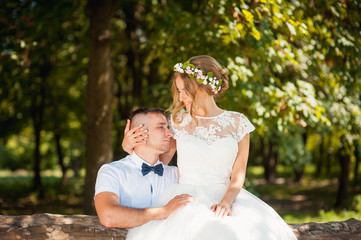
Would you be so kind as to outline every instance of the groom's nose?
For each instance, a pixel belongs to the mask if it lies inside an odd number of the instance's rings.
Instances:
[[[173,135],[173,133],[167,128],[166,132],[166,136],[172,137]]]

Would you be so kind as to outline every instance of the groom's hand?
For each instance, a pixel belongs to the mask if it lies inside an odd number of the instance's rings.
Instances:
[[[181,207],[186,205],[194,201],[194,198],[191,196],[187,194],[180,194],[182,195],[178,195],[168,202],[168,204],[163,207],[164,211],[164,218],[166,218],[172,213]]]
[[[142,129],[142,125],[140,125],[131,129],[130,128],[130,120],[127,120],[127,123],[124,132],[124,138],[122,143],[122,147],[124,151],[125,151],[129,154],[132,154],[134,147],[144,144],[147,142],[148,135],[146,129]]]

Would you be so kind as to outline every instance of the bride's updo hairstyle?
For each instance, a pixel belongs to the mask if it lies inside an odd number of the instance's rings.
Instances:
[[[222,94],[226,90],[228,89],[228,77],[229,73],[228,69],[222,67],[213,57],[205,55],[199,55],[201,56],[196,56],[189,59],[189,64],[193,64],[195,68],[202,70],[203,75],[205,76],[209,73],[213,73],[213,77],[221,82],[216,88],[210,84],[204,84],[199,82],[198,79],[192,78],[186,72],[182,72],[176,71],[174,75],[172,87],[173,99],[173,105],[171,110],[173,113],[172,118],[175,123],[179,123],[182,121],[184,113],[180,119],[176,117],[178,112],[184,107],[184,103],[179,101],[179,95],[175,79],[181,77],[184,82],[184,90],[188,96],[192,99],[192,103],[190,111],[190,115],[195,122],[198,122],[194,114],[196,98],[196,93],[200,91],[204,91],[210,96]]]

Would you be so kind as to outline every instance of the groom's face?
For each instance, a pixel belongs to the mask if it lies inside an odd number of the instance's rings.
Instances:
[[[148,128],[148,134],[149,136],[147,141],[147,145],[159,151],[160,155],[162,153],[168,152],[170,149],[170,138],[171,138],[173,134],[172,133],[168,128],[168,122],[165,116],[161,114],[153,113],[149,113],[148,119],[148,123],[146,127]]]

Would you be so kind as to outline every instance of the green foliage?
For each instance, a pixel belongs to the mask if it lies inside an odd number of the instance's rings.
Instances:
[[[29,128],[27,128],[22,131],[20,135],[14,135],[9,137],[6,145],[0,145],[0,169],[9,169],[13,171],[19,169],[28,169],[28,170],[32,169],[33,147],[33,142],[29,141]]]
[[[13,154],[13,161],[6,159],[3,165],[12,169],[21,168],[31,168],[34,144],[33,133],[28,131],[30,126],[33,127],[40,122],[40,118],[44,119],[42,127],[46,132],[42,134],[44,138],[41,143],[41,151],[47,161],[43,162],[45,168],[53,168],[57,163],[57,157],[53,139],[50,135],[54,133],[60,134],[66,151],[83,151],[82,143],[84,138],[82,125],[85,121],[85,97],[87,53],[86,47],[87,41],[86,31],[87,21],[84,11],[85,1],[63,1],[50,3],[46,1],[15,1],[11,2],[2,2],[2,11],[8,18],[1,18],[0,24],[8,24],[9,28],[3,26],[1,35],[2,43],[2,50],[0,58],[0,74],[2,81],[0,81],[0,143],[8,148],[9,141],[17,141],[18,149],[7,150]],[[28,142],[26,147],[21,142]],[[70,150],[69,146],[78,147]],[[23,154],[25,147],[27,152]]]
[[[305,133],[307,126],[307,135],[316,132],[322,135],[326,132],[332,132],[340,137],[345,136],[348,145],[355,139],[360,138],[360,90],[360,72],[355,60],[361,57],[359,23],[361,18],[357,12],[361,9],[360,4],[355,1],[341,3],[337,1],[317,2],[315,6],[309,6],[309,2],[305,1],[278,2],[272,1],[261,1],[257,3],[243,3],[241,12],[234,7],[235,14],[224,18],[229,23],[222,27],[225,42],[235,44],[239,49],[232,49],[236,57],[231,57],[228,62],[228,67],[231,71],[231,79],[235,90],[231,92],[231,101],[227,101],[227,105],[231,107],[232,101],[238,105],[248,106],[238,108],[248,114],[257,126],[257,133],[264,137],[270,138],[279,145],[280,158],[285,162],[293,162],[297,166],[306,164],[310,159],[306,144],[297,144],[297,136]],[[252,26],[248,25],[253,21],[261,38],[251,38]],[[290,133],[295,135],[294,144],[281,145],[289,140]],[[293,153],[301,153],[306,157],[299,157],[295,154],[296,161],[290,159]],[[346,142],[341,142],[335,150],[342,147]],[[243,34],[239,34],[239,29],[244,30]]]
[[[306,147],[304,141],[300,135],[292,133],[285,135],[281,138],[280,147],[279,149],[280,159],[282,159],[286,165],[290,165],[297,169],[303,169],[306,164],[310,164],[311,162],[312,157],[311,153]]]
[[[0,146],[0,158],[3,159],[0,164],[1,164],[0,167],[2,169],[8,169],[15,170],[21,166],[19,163],[15,163],[13,154],[6,148],[4,146]]]

